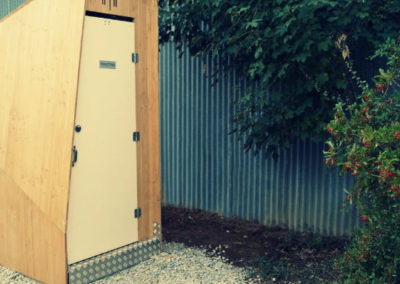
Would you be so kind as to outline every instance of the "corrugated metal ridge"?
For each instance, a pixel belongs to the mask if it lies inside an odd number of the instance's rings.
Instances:
[[[344,212],[341,208],[344,197],[343,188],[349,188],[354,180],[349,176],[339,176],[337,170],[328,169],[323,162],[322,150],[324,144],[317,144],[310,141],[298,141],[287,151],[280,151],[280,157],[277,161],[263,158],[263,153],[256,155],[245,153],[236,135],[227,135],[232,128],[231,120],[235,109],[234,101],[238,99],[237,79],[233,73],[228,73],[213,87],[211,75],[216,69],[212,61],[192,58],[185,49],[181,58],[172,42],[161,47],[160,57],[162,166],[163,203],[205,210],[219,213],[229,217],[236,216],[251,220],[256,220],[265,225],[281,225],[297,231],[309,230],[328,235],[340,235],[349,234],[360,222],[355,211]]]

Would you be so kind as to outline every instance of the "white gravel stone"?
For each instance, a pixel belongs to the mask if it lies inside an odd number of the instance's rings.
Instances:
[[[38,282],[32,280],[22,275],[8,269],[7,269],[0,265],[0,283],[9,284],[20,283],[37,284]]]
[[[163,253],[154,257],[131,268],[123,271],[112,276],[95,282],[97,284],[111,284],[115,283],[124,284],[150,284],[154,283],[167,284],[190,284],[215,283],[234,284],[261,283],[256,279],[248,279],[249,270],[233,266],[219,257],[211,257],[207,255],[205,250],[198,248],[190,248],[178,243],[163,243]],[[38,283],[19,274],[0,266],[0,283],[21,283],[36,284]]]

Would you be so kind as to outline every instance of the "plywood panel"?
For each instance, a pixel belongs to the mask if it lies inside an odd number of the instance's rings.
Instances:
[[[46,283],[66,283],[66,262],[65,239],[71,155],[82,30],[85,4],[84,0],[67,1],[63,0],[34,0],[0,22],[0,53],[1,57],[0,73],[0,263]],[[141,140],[138,145],[138,203],[143,215],[139,220],[139,239],[144,240],[153,237],[153,222],[161,222],[160,197],[160,158],[158,80],[158,9],[156,0],[119,0],[121,9],[129,4],[130,10],[114,10],[116,14],[134,17],[136,24],[136,35],[137,51],[140,55],[140,62],[137,66],[137,130],[141,131]]]
[[[160,143],[159,100],[159,85],[158,38],[158,5],[156,0],[136,0],[135,3],[134,15],[136,27],[136,48],[140,58],[139,64],[137,66],[136,80],[137,84],[137,117],[138,129],[141,133],[141,140],[138,145],[138,203],[140,208],[142,208],[142,216],[139,220],[139,239],[144,240],[153,237],[153,222],[161,222],[160,184]]]
[[[3,203],[0,219],[1,232],[0,243],[1,250],[0,263],[17,270],[46,283],[66,283],[65,233],[69,184],[71,153],[82,30],[84,14],[84,0],[67,1],[61,0],[36,0],[30,2],[22,8],[0,23],[0,53],[1,57],[0,72],[0,168],[2,172],[1,197]],[[10,225],[10,220],[14,220],[16,224]]]
[[[0,172],[0,264],[4,265],[45,283],[66,283],[66,272],[65,249],[65,234],[51,222],[46,214],[38,208],[19,186],[14,183],[5,173],[2,169]]]
[[[116,0],[108,0],[111,4],[111,13],[114,14],[124,16],[133,17],[134,4],[134,0],[117,0],[116,2],[117,6],[114,6],[114,1]]]
[[[87,0],[86,3],[86,9],[90,11],[98,12],[129,17],[133,17],[134,13],[135,5],[136,0],[117,0],[117,5],[115,8],[114,4],[114,0],[107,0],[104,2],[101,0]]]

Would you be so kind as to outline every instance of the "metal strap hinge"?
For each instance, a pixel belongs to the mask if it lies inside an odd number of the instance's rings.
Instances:
[[[137,53],[132,53],[132,62],[135,63],[139,63],[139,54]]]
[[[135,218],[140,218],[142,214],[141,213],[141,208],[137,208],[136,210],[135,208],[134,215]]]
[[[136,142],[140,141],[140,132],[134,132],[133,135],[133,141]]]

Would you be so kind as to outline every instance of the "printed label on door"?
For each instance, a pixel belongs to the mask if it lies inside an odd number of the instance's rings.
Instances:
[[[116,69],[116,62],[114,61],[108,61],[100,60],[100,68],[105,69]]]

